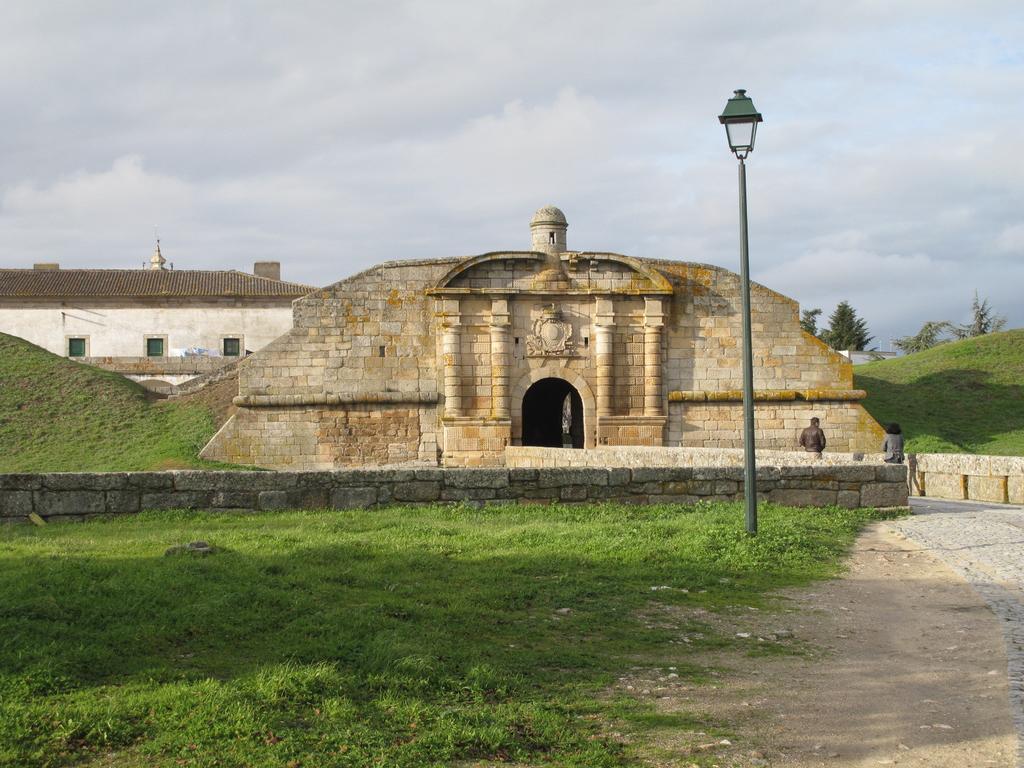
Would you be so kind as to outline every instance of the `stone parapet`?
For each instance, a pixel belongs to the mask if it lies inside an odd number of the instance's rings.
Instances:
[[[754,408],[755,436],[758,447],[781,451],[797,447],[799,434],[812,417],[818,417],[827,436],[829,449],[839,452],[875,450],[883,444],[884,432],[859,403],[837,397],[828,401],[813,402],[799,397],[788,398],[792,392],[763,392],[774,397],[756,403]],[[689,448],[743,448],[743,411],[740,397],[734,397],[734,392],[707,393],[707,399],[690,401],[670,400],[667,445]]]
[[[505,453],[505,462],[508,467],[691,467],[742,467],[744,463],[744,449],[724,448],[676,448],[635,445],[631,446],[601,446],[589,451],[531,446],[510,446]],[[759,450],[755,451],[757,464],[776,466],[829,466],[882,464],[882,453],[873,454],[826,452],[819,457],[804,451]]]
[[[865,399],[867,395],[866,390],[852,389],[830,389],[784,390],[760,389],[754,391],[754,401],[759,402],[784,402],[800,400],[809,402],[854,401]],[[668,401],[673,402],[741,402],[743,398],[742,390],[677,390],[668,392]]]
[[[1024,457],[997,456],[960,454],[908,454],[910,490],[913,495],[950,499],[1019,504],[1024,504]]]
[[[85,357],[69,359],[106,370],[126,375],[145,376],[176,375],[198,375],[211,373],[239,361],[240,357],[213,357],[197,356],[167,357]]]
[[[700,501],[730,501],[743,499],[743,470],[736,467],[641,467],[633,468],[411,468],[284,472],[176,471],[168,472],[25,474],[0,475],[0,521],[25,521],[32,512],[47,520],[75,521],[102,515],[116,515],[163,509],[238,510],[273,510],[291,508],[363,508],[386,504],[461,502],[504,504],[512,503],[594,502],[691,504]],[[906,467],[883,465],[764,466],[758,469],[759,498],[791,506],[893,507],[907,504]]]
[[[172,388],[169,394],[172,399],[179,396],[188,395],[236,375],[239,367],[246,358],[234,358],[232,361],[211,372],[202,374],[177,385]]]

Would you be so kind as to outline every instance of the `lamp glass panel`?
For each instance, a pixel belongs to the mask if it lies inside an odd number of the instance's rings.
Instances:
[[[735,151],[752,149],[756,127],[756,122],[747,122],[727,123],[726,126],[730,148]]]

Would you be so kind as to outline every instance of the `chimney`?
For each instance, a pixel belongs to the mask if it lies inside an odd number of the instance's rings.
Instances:
[[[52,271],[59,270],[59,263],[33,263],[33,270]]]
[[[280,262],[276,261],[263,261],[254,263],[253,274],[256,276],[280,281]]]

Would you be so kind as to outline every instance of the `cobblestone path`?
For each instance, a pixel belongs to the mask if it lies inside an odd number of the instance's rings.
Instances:
[[[940,558],[970,583],[1003,622],[1008,661],[1010,700],[1018,736],[1018,767],[1024,768],[1024,507],[913,498],[911,502],[914,516],[890,523],[893,528]]]

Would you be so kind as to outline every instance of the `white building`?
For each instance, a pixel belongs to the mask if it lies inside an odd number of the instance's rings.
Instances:
[[[253,274],[232,270],[216,271],[167,269],[158,244],[149,269],[60,269],[57,264],[37,264],[31,269],[0,269],[0,332],[20,337],[59,355],[74,358],[120,372],[136,380],[156,379],[173,385],[260,349],[292,328],[292,302],[312,291],[314,287],[280,280],[280,262],[256,262]]]

